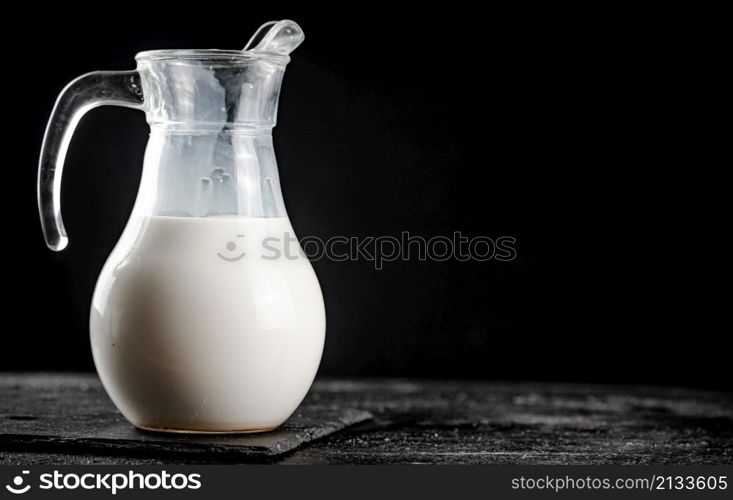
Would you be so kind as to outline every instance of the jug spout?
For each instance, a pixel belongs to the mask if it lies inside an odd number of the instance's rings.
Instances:
[[[298,24],[291,20],[282,20],[280,21],[271,21],[264,24],[258,29],[249,41],[244,48],[245,51],[277,53],[283,55],[287,55],[300,45],[304,39],[304,33]]]

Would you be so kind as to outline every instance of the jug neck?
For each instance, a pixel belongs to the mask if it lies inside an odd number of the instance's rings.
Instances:
[[[151,133],[187,135],[191,136],[206,135],[238,135],[261,136],[272,136],[272,131],[275,124],[250,123],[228,123],[206,122],[190,122],[161,121],[149,123]]]
[[[134,211],[137,215],[187,217],[286,217],[286,213],[282,195],[270,127],[236,126],[216,130],[206,127],[177,126],[168,123],[153,125],[146,151],[140,189]]]
[[[142,52],[136,56],[143,94],[145,98],[145,109],[148,122],[153,126],[205,129],[210,130],[230,128],[252,128],[271,127],[275,126],[280,88],[289,57],[275,54],[262,54],[254,52],[207,50],[166,50]]]

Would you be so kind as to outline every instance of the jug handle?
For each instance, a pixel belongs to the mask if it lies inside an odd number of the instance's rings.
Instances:
[[[46,127],[39,163],[37,192],[40,217],[46,244],[51,250],[60,251],[67,247],[68,239],[61,215],[60,205],[61,178],[66,155],[73,133],[82,116],[91,109],[103,105],[114,105],[140,109],[144,107],[144,101],[139,73],[134,71],[106,72],[100,71],[83,75],[70,82],[62,91],[58,97]]]

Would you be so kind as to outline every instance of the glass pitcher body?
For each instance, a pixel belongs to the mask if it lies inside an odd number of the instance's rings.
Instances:
[[[101,272],[92,300],[90,331],[94,361],[102,383],[118,409],[133,425],[150,430],[189,432],[254,432],[272,429],[284,422],[301,402],[315,377],[324,344],[325,314],[320,287],[312,267],[300,249],[284,206],[272,140],[280,87],[289,52],[303,39],[299,26],[290,21],[265,24],[260,44],[246,51],[190,50],[151,51],[138,54],[136,72],[92,73],[75,80],[62,92],[49,122],[39,168],[39,208],[48,246],[58,251],[68,242],[60,213],[60,173],[73,128],[86,110],[101,104],[115,104],[144,109],[151,129],[138,196],[127,225]]]

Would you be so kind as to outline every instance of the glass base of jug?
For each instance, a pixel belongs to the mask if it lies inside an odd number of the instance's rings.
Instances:
[[[224,434],[248,434],[268,432],[278,428],[279,425],[271,427],[256,428],[226,429],[194,429],[172,428],[147,426],[135,424],[136,428],[146,431],[160,433],[189,434],[221,435]]]

